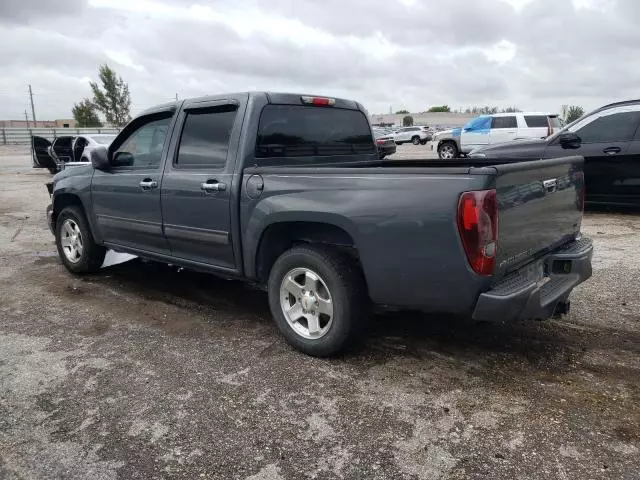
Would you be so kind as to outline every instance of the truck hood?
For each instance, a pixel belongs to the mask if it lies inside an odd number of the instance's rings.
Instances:
[[[52,178],[54,183],[65,178],[76,176],[85,176],[92,173],[94,167],[89,163],[85,163],[77,162],[71,168],[66,168],[58,173]]]
[[[461,134],[462,127],[436,132],[434,135],[434,139],[451,138],[459,137]]]
[[[544,151],[548,142],[544,139],[528,139],[526,140],[516,140],[504,143],[477,148],[470,152],[469,156],[473,158],[475,156],[485,158],[529,158],[534,159],[543,157]]]

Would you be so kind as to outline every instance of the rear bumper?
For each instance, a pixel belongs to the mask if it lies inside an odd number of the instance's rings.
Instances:
[[[503,322],[513,321],[521,319],[547,319],[553,315],[558,304],[566,302],[573,288],[589,278],[592,274],[591,262],[593,251],[592,241],[586,237],[571,243],[551,253],[534,264],[526,267],[502,280],[490,290],[480,295],[473,313],[473,319]]]

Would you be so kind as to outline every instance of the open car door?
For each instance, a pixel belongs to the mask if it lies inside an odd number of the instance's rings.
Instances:
[[[56,173],[58,169],[57,164],[49,154],[49,147],[51,146],[51,142],[45,138],[38,136],[33,136],[32,134],[31,141],[32,148],[33,168],[47,168],[52,173]]]

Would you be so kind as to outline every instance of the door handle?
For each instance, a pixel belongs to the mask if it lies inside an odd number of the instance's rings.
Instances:
[[[158,187],[158,182],[149,178],[146,178],[139,183],[140,187],[144,190],[150,190],[154,189]]]
[[[205,193],[209,193],[213,192],[222,191],[226,190],[226,184],[221,182],[219,182],[216,180],[207,180],[207,181],[201,184],[201,188]]]
[[[608,147],[603,150],[604,153],[608,155],[613,155],[617,154],[621,152],[621,148],[619,147]]]

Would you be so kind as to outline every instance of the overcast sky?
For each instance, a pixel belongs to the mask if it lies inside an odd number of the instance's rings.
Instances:
[[[37,119],[70,118],[72,104],[90,95],[89,80],[96,79],[98,66],[106,62],[130,84],[134,113],[172,98],[248,90],[296,91],[359,99],[371,113],[387,113],[389,108],[422,111],[431,105],[447,104],[455,108],[477,105],[517,106],[521,109],[559,111],[562,104],[579,104],[589,109],[614,100],[640,97],[640,0],[199,0],[0,0],[0,119],[20,119],[29,108],[28,84],[33,85]]]

